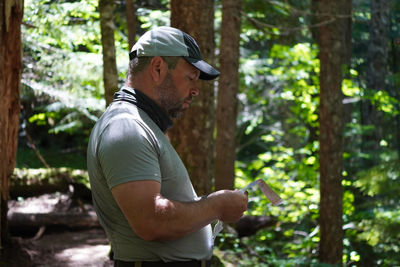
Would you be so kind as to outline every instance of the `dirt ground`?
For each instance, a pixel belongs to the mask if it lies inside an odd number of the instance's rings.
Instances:
[[[13,233],[13,245],[0,250],[0,266],[17,267],[43,266],[44,267],[79,267],[83,266],[104,267],[113,266],[113,262],[109,260],[108,254],[110,249],[108,241],[102,228],[98,227],[79,229],[69,229],[65,227],[42,227],[43,232],[30,235],[26,233]],[[15,211],[21,212],[25,211],[30,213],[34,212],[41,213],[50,212],[56,209],[66,209],[69,204],[66,197],[55,194],[51,195],[47,195],[15,201],[9,201],[9,213]]]
[[[18,237],[13,239],[15,243],[13,247],[2,254],[2,259],[0,262],[0,266],[20,267],[31,266],[44,266],[65,267],[89,266],[104,267],[113,266],[113,262],[109,260],[108,254],[109,250],[108,242],[102,229],[97,228],[77,231],[70,231],[56,232],[45,234],[40,238],[36,240]]]

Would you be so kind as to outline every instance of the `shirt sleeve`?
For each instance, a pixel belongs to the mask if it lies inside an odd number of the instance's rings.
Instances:
[[[142,180],[153,180],[161,182],[161,173],[159,165],[159,149],[154,135],[151,130],[142,123],[131,118],[121,118],[109,123],[109,124],[103,132],[98,145],[98,158],[104,175],[110,189],[115,186],[126,182]]]

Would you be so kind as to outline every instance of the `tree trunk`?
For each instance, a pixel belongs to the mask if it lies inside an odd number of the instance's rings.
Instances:
[[[217,115],[217,128],[215,172],[215,186],[216,190],[223,189],[234,189],[234,184],[235,170],[234,166],[236,157],[235,151],[236,145],[237,96],[239,84],[239,51],[240,41],[241,19],[241,0],[222,0],[221,48],[220,51],[220,70],[221,74],[219,79]]]
[[[127,22],[128,36],[129,48],[130,50],[133,46],[135,42],[136,24],[136,10],[134,4],[135,6],[135,0],[126,0],[126,16]]]
[[[114,93],[118,90],[118,75],[116,63],[115,49],[114,36],[114,21],[113,16],[114,8],[114,4],[113,0],[99,0],[100,23],[101,29],[101,35],[103,55],[103,76],[105,93],[106,107],[112,102]]]
[[[0,247],[4,247],[9,240],[7,221],[7,212],[8,208],[7,204],[9,191],[9,182],[15,166],[16,158],[20,106],[19,97],[21,69],[22,62],[21,53],[21,25],[23,14],[23,8],[24,4],[23,0],[6,0],[0,2],[0,96],[2,103],[0,107],[0,203]]]
[[[389,38],[390,12],[391,0],[371,0],[370,38],[368,47],[367,68],[367,73],[366,77],[367,83],[367,95],[373,95],[376,91],[383,90],[387,90],[385,82],[388,72],[388,68],[389,64],[388,60]],[[363,144],[362,150],[367,153],[371,154],[370,151],[378,151],[380,146],[379,143],[383,136],[383,127],[382,123],[383,119],[382,113],[378,111],[370,101],[367,99],[362,102],[362,125],[372,125],[375,127],[375,131],[364,136],[362,144]],[[372,158],[370,161],[366,162],[367,167],[368,166],[377,161]],[[377,157],[379,156],[379,153],[371,153]]]
[[[342,217],[342,204],[343,190],[342,186],[343,154],[343,122],[342,118],[343,110],[343,95],[341,90],[344,41],[346,30],[341,20],[348,14],[344,14],[344,7],[346,0],[333,1],[327,0],[322,0],[318,2],[318,12],[320,22],[328,21],[334,18],[333,22],[327,23],[322,23],[318,30],[318,43],[320,51],[319,57],[320,59],[320,103],[319,112],[320,134],[319,138],[320,146],[320,216],[319,220],[320,224],[320,253],[319,258],[322,263],[342,265],[343,242]]]
[[[193,184],[198,194],[202,194],[209,193],[211,189],[211,179],[214,173],[213,161],[214,157],[214,146],[213,133],[215,125],[215,108],[214,83],[209,81],[199,81],[200,94],[195,100],[192,105],[181,118],[175,121],[175,125],[168,133],[171,141],[181,158],[187,168]],[[191,1],[179,0],[171,0],[171,26],[178,28],[194,37],[200,48],[204,59],[211,64],[215,63],[214,48],[215,50],[213,22],[214,23],[214,0],[195,0]]]

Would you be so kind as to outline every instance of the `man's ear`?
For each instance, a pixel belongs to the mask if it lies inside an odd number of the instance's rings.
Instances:
[[[155,56],[157,57],[153,57],[150,63],[150,73],[153,80],[157,85],[161,84],[165,77],[168,72],[168,66],[160,56]]]

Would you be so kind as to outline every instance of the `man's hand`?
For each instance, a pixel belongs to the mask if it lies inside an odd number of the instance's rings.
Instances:
[[[243,193],[237,190],[231,191],[233,190],[220,190],[211,194],[206,198],[210,201],[213,201],[214,205],[213,206],[217,209],[218,219],[225,222],[235,222],[241,218],[243,214],[247,209],[248,197],[247,192]]]

